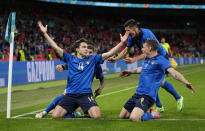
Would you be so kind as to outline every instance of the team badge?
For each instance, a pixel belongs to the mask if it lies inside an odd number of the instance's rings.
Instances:
[[[86,61],[87,64],[91,64],[90,63],[89,59],[88,61]]]
[[[155,60],[154,61],[153,59],[152,64],[155,64]]]

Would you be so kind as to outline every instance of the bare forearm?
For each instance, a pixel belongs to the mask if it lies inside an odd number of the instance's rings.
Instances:
[[[173,71],[171,74],[175,79],[180,81],[184,83],[185,84],[189,84],[189,83],[184,77],[182,74],[176,71]]]
[[[104,86],[104,79],[100,79],[100,88],[102,88],[103,90]]]
[[[107,58],[112,56],[117,53],[117,52],[122,46],[123,45],[125,44],[122,42],[120,42],[120,43],[109,51],[105,53],[102,54],[102,58],[103,60],[107,59]]]
[[[134,62],[142,60],[146,58],[145,54],[142,54],[137,57],[134,57]]]
[[[51,47],[57,52],[60,57],[63,57],[63,49],[62,49],[59,47],[57,45],[50,37],[47,33],[45,33],[43,34],[46,39]]]
[[[127,47],[121,52],[120,53],[116,58],[115,56],[116,61],[122,58],[126,55],[128,51],[128,47]]]

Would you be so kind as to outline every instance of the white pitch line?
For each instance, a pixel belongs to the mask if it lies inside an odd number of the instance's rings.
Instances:
[[[179,119],[175,118],[165,119],[161,118],[163,119],[153,119],[151,120],[166,121],[205,121],[205,118],[203,119],[204,118],[200,119],[196,118],[190,119]],[[113,118],[102,118],[99,120],[103,120],[118,121],[129,121],[129,119],[121,119],[115,118],[117,119]],[[65,120],[94,120],[96,119],[88,118],[69,118],[67,119]],[[17,119],[35,119],[37,118],[29,117],[21,117],[19,118]],[[40,118],[43,119],[53,119],[51,118]]]
[[[19,115],[11,117],[11,118],[15,118],[22,117],[23,116],[32,114],[42,111],[44,109],[40,109],[42,110],[39,110],[31,112],[26,113]]]
[[[112,92],[101,95],[97,97],[97,98],[109,95],[114,94],[120,92],[126,91],[137,87],[130,87],[132,88],[128,88],[117,91]],[[39,110],[31,112],[26,113],[19,115],[11,117],[12,118],[17,118],[27,115],[33,114],[44,110],[42,109],[40,110]]]

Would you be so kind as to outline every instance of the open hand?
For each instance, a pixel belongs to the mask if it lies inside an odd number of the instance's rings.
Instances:
[[[195,93],[195,88],[191,85],[193,84],[189,83],[185,85],[190,89],[192,93]]]
[[[47,24],[45,27],[43,26],[41,21],[38,21],[37,23],[42,33],[46,33],[47,31]]]

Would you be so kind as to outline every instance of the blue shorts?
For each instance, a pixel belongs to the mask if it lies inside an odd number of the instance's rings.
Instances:
[[[126,109],[130,114],[134,108],[135,107],[137,107],[141,109],[145,112],[147,112],[148,109],[154,104],[154,100],[150,97],[146,95],[140,95],[134,94],[126,103],[124,106],[125,110]]]
[[[84,112],[84,113],[88,113],[86,112],[93,106],[98,106],[92,94],[67,94],[59,101],[58,105],[65,109],[66,110],[68,114],[70,114],[76,109],[80,106],[81,108]]]

